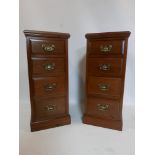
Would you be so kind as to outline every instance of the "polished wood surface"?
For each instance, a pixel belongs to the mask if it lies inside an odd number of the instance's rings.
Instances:
[[[32,38],[34,39],[30,39],[30,44],[33,56],[34,55],[51,55],[49,56],[59,55],[64,56],[65,52],[65,41],[61,39],[57,39],[53,38],[53,39],[48,38],[47,40],[47,38],[43,39],[44,38],[40,39],[38,39]],[[43,46],[47,46],[49,45],[54,45],[54,50],[52,52],[48,52],[44,50]]]
[[[112,78],[96,77],[89,77],[88,80],[88,92],[86,93],[98,96],[100,96],[108,98],[118,98],[120,97],[121,85],[121,79],[119,78]],[[102,85],[108,86],[107,87],[106,89],[102,89]]]
[[[70,34],[68,33],[52,32],[43,31],[29,30],[24,30],[24,34],[28,37],[32,37],[31,38],[33,37],[38,38],[42,37],[40,38],[44,37],[47,38],[51,38],[52,36],[52,40],[54,38],[58,39],[56,38],[68,39],[70,36]]]
[[[130,36],[130,32],[128,31],[121,31],[119,32],[108,32],[94,33],[88,33],[84,36],[88,39],[103,39],[103,40],[111,38],[109,39],[111,40],[118,39],[122,38],[120,39],[125,39],[129,37]]]
[[[63,58],[40,58],[32,57],[32,59],[33,75],[38,76],[42,74],[42,75],[47,76],[63,76],[65,73],[65,59]],[[48,68],[48,66],[51,66],[51,68]]]
[[[54,97],[50,98],[50,97],[48,98],[35,98],[34,103],[34,105],[35,109],[34,109],[36,113],[35,117],[37,117],[34,119],[42,121],[47,120],[50,118],[60,117],[61,116],[65,115],[66,111],[64,104],[66,101],[65,102],[65,97],[58,97],[60,98]]]
[[[122,70],[122,60],[123,62],[122,58],[88,58],[88,72],[89,76],[105,76],[103,77],[110,76],[117,77],[121,76]]]
[[[130,36],[130,32],[126,31],[122,32],[116,32],[96,33],[92,33],[86,34],[87,42],[86,65],[86,91],[85,110],[83,118],[83,123],[108,128],[119,130],[122,130],[123,123],[122,118],[122,108],[123,104],[124,84],[125,78],[126,62],[128,42],[128,37]]]
[[[38,77],[40,78],[36,77],[38,78],[33,78],[33,88],[34,96],[54,96],[52,97],[58,96],[56,97],[62,96],[66,96],[65,89],[65,81],[64,77]],[[48,88],[50,86],[52,85],[53,87],[52,89]]]
[[[107,40],[109,41],[105,40],[96,40],[94,41],[90,41],[88,45],[88,54],[93,55],[91,54],[98,55],[108,55],[112,54],[116,55],[117,54],[121,54],[122,50],[122,40]],[[112,48],[110,52],[104,53],[101,48],[101,47],[110,46],[111,44]]]
[[[102,118],[93,117],[88,115],[85,115],[83,118],[83,122],[86,124],[88,124],[101,127],[113,129],[117,130],[122,131],[122,125],[123,125],[121,120],[105,119],[107,118],[103,119],[105,118],[100,119]]]
[[[53,127],[69,124],[71,123],[69,112],[68,104],[68,88],[69,90],[68,83],[68,38],[71,36],[67,33],[49,32],[40,31],[26,30],[25,29],[24,33],[26,37],[27,45],[27,55],[28,63],[29,83],[30,92],[31,110],[31,131],[36,131]]]
[[[88,96],[88,106],[87,108],[88,110],[87,114],[91,116],[93,116],[99,118],[119,120],[121,119],[119,104],[119,101],[118,100],[104,99],[106,98],[94,97],[90,96],[89,98]],[[107,109],[104,110],[102,107],[106,107],[107,105]]]

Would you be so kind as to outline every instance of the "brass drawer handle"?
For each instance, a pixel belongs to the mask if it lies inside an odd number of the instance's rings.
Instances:
[[[43,66],[46,71],[50,71],[55,69],[55,63],[50,63],[52,64],[44,64]]]
[[[45,52],[53,52],[55,49],[55,45],[53,44],[50,45],[42,44],[42,47]]]
[[[45,90],[48,91],[54,91],[52,90],[56,89],[56,83],[51,83],[53,84],[49,84],[45,86]]]
[[[101,45],[100,47],[100,51],[104,53],[109,53],[112,49],[112,45],[104,45],[106,46]]]
[[[109,90],[109,86],[106,84],[99,84],[98,86],[101,91],[105,91]]]
[[[99,67],[100,70],[106,71],[111,70],[111,64],[100,64]]]
[[[107,103],[106,105],[102,104],[97,104],[98,110],[101,111],[107,111],[109,109],[109,105]]]
[[[56,105],[55,104],[51,104],[45,107],[45,108],[48,112],[52,112],[56,110]]]

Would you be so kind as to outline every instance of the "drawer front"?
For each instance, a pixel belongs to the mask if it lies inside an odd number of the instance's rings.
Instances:
[[[119,78],[110,78],[94,77],[89,77],[88,80],[88,94],[90,94],[100,96],[111,98],[118,98],[120,97],[121,89],[121,79]]]
[[[36,58],[33,58],[32,61],[32,65],[33,63],[32,68],[33,68],[32,71],[33,73],[31,74],[37,75],[41,74],[53,76],[57,76],[64,75],[65,69],[65,62],[64,60],[66,59],[62,58],[51,58],[45,59],[41,58],[43,59],[39,58],[40,59]]]
[[[47,99],[39,98],[41,99],[37,98],[34,102],[34,104],[35,116],[37,120],[42,120],[49,119],[55,117],[59,117],[63,115],[65,115],[66,108],[65,107],[66,102],[65,98],[61,97],[59,98],[45,98]]]
[[[121,76],[122,68],[122,59],[120,58],[88,58],[88,75],[95,76]]]
[[[56,55],[63,56],[65,52],[65,42],[64,40],[48,39],[39,39],[41,40],[30,39],[32,54],[35,55],[45,55],[52,56]]]
[[[65,96],[65,78],[63,77],[48,77],[46,78],[33,78],[34,96],[50,96],[54,97],[59,96]]]
[[[96,54],[94,55],[101,55],[99,56],[104,55],[102,56],[107,55],[108,55],[112,54],[117,55],[122,53],[122,49],[123,41],[121,40],[108,40],[110,41],[104,40],[106,41],[102,40],[92,40],[94,41],[89,41],[88,44],[88,54],[92,55]]]
[[[87,114],[89,115],[93,115],[95,117],[99,117],[107,119],[113,119],[117,120],[121,119],[121,114],[119,110],[119,102],[116,100],[108,100],[103,98],[89,97],[87,101],[88,102],[87,109]]]

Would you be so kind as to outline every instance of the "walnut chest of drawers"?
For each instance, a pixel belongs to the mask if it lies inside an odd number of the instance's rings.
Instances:
[[[51,32],[33,31],[25,30],[24,33],[26,37],[27,45],[28,70],[29,76],[30,99],[31,103],[31,131],[35,131],[49,128],[69,124],[71,123],[68,107],[68,39],[71,35],[64,33]]]
[[[86,93],[85,112],[83,118],[83,123],[89,124],[102,127],[114,129],[118,130],[122,130],[122,113],[123,97],[124,87],[125,73],[126,65],[127,49],[128,39],[130,32],[127,31],[123,32],[116,32],[98,33],[94,33],[86,34],[87,42],[86,66]]]

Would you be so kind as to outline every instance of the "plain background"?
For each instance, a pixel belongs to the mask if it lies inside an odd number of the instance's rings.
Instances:
[[[19,34],[20,46],[20,53],[19,58],[20,62],[19,66],[20,74],[20,104],[29,104],[29,96],[28,77],[27,64],[26,45],[26,41],[23,32],[24,29],[33,30],[38,30],[58,32],[64,32],[72,34],[69,40],[69,104],[75,104],[82,103],[84,98],[85,72],[85,66],[86,44],[85,34],[88,33],[104,32],[121,31],[131,31],[131,35],[129,39],[129,43],[127,59],[126,78],[125,82],[124,105],[134,105],[135,96],[134,83],[135,71],[134,71],[135,50],[134,43],[135,39],[134,30],[134,0],[73,0],[20,0],[20,30]]]
[[[154,121],[155,115],[154,108],[155,110],[155,100],[154,96],[155,80],[155,72],[153,72],[153,66],[155,66],[155,60],[154,62],[155,55],[154,51],[150,45],[154,45],[155,27],[154,17],[155,11],[154,7],[155,5],[155,1],[151,0],[146,1],[136,1],[136,52],[136,103],[136,155],[155,154],[154,144],[155,130],[155,125]],[[16,155],[19,154],[19,130],[18,126],[19,120],[19,109],[18,111],[19,101],[19,58],[18,54],[19,50],[19,7],[18,0],[13,1],[5,1],[1,2],[0,9],[0,16],[3,22],[1,22],[1,33],[0,42],[3,43],[1,47],[1,59],[0,63],[1,69],[1,77],[0,75],[1,87],[0,91],[1,97],[1,110],[0,114],[1,130],[0,135],[3,146],[0,150],[1,154],[12,154]],[[6,50],[6,47],[8,47],[8,42],[11,50]],[[11,73],[6,67],[10,68],[11,64]],[[7,84],[12,88],[8,90]],[[28,105],[26,104],[19,104],[22,105]],[[146,107],[148,108],[146,111]]]
[[[135,39],[134,34],[134,0],[116,0],[118,1],[110,0],[20,0],[20,30],[19,34],[20,44],[20,69],[19,67],[20,73],[20,155],[44,155],[42,154],[50,155],[99,155],[103,154],[108,155],[134,155],[134,99],[135,101],[134,93],[134,78],[135,74],[134,69],[135,65],[134,61],[135,57],[134,44]],[[31,133],[29,124],[30,118],[30,108],[29,93],[26,48],[26,40],[23,31],[24,29],[58,32],[66,32],[71,34],[69,41],[69,104],[72,123],[71,125],[39,131],[40,132]],[[79,104],[83,104],[85,95],[84,91],[85,85],[85,66],[86,44],[85,33],[107,32],[111,32],[113,31],[131,31],[131,35],[129,39],[128,56],[127,60],[126,75],[124,100],[123,117],[124,126],[122,132],[117,131],[83,124],[81,120],[82,113]]]

